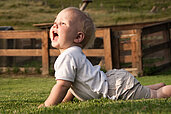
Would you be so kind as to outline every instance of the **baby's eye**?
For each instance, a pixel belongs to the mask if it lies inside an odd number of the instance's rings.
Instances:
[[[63,22],[61,22],[61,25],[65,25],[65,23]]]

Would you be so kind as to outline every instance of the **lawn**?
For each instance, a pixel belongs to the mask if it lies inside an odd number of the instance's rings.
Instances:
[[[112,113],[162,113],[171,113],[171,98],[167,99],[134,100],[124,101],[123,100],[115,101],[110,100],[106,99],[98,99],[80,102],[76,99],[72,102],[65,103],[52,107],[48,108],[44,108],[38,109],[38,105],[44,102],[48,95],[51,89],[55,83],[55,80],[53,76],[44,77],[37,75],[14,75],[0,74],[0,114],[7,113],[71,113],[75,114],[79,113],[90,113],[94,114],[105,113],[107,114]],[[108,25],[126,24],[133,23],[152,21],[158,21],[167,20],[171,19],[171,0],[164,0],[160,1],[152,0],[115,0],[116,1],[110,0],[107,1],[103,0],[95,0],[87,7],[86,12],[88,12],[97,26]],[[15,0],[0,0],[0,26],[13,26],[15,30],[30,29],[37,29],[31,25],[33,24],[44,23],[52,23],[54,20],[57,13],[62,9],[69,6],[79,7],[79,4],[83,2],[80,0]],[[171,84],[171,71],[158,74],[154,76],[137,77],[138,80],[144,85],[152,84],[156,83],[163,82],[167,84]],[[155,12],[150,12],[155,5],[157,8]]]
[[[106,99],[98,99],[81,102],[80,102],[76,99],[75,98],[73,102],[71,102],[60,104],[56,106],[48,108],[44,108],[38,109],[37,107],[39,104],[44,102],[44,101],[47,97],[48,96],[51,89],[55,83],[54,77],[50,76],[49,77],[45,77],[34,75],[30,76],[16,75],[15,76],[11,75],[9,76],[1,74],[0,77],[0,113],[55,113],[74,113],[72,114],[79,113],[77,114],[83,113],[87,114],[88,113],[96,114],[103,113],[109,114],[110,113],[153,113],[171,113],[171,98],[167,99],[157,99],[143,100],[145,99],[140,100],[136,100],[122,101],[124,100],[114,101]],[[170,72],[166,73],[160,74],[153,76],[137,77],[138,80],[144,85],[152,84],[161,82],[165,82],[167,84],[171,84],[171,76]]]

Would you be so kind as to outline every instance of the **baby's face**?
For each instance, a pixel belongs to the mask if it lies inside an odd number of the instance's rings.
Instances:
[[[64,10],[62,11],[58,14],[56,19],[55,20],[53,25],[50,30],[50,37],[52,42],[52,46],[59,49],[65,49],[70,47],[74,45],[74,40],[77,36],[80,29],[80,25],[78,21],[79,21],[79,16],[75,13],[72,11],[68,10]]]

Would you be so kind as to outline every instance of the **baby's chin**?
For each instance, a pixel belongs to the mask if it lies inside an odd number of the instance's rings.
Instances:
[[[59,47],[55,42],[54,44],[52,41],[51,46],[55,48],[59,48]]]

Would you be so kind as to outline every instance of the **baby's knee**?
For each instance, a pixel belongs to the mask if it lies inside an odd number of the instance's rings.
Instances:
[[[161,88],[158,90],[157,91],[157,97],[160,98],[166,98],[171,97],[171,85],[166,85],[168,86],[165,86]]]

